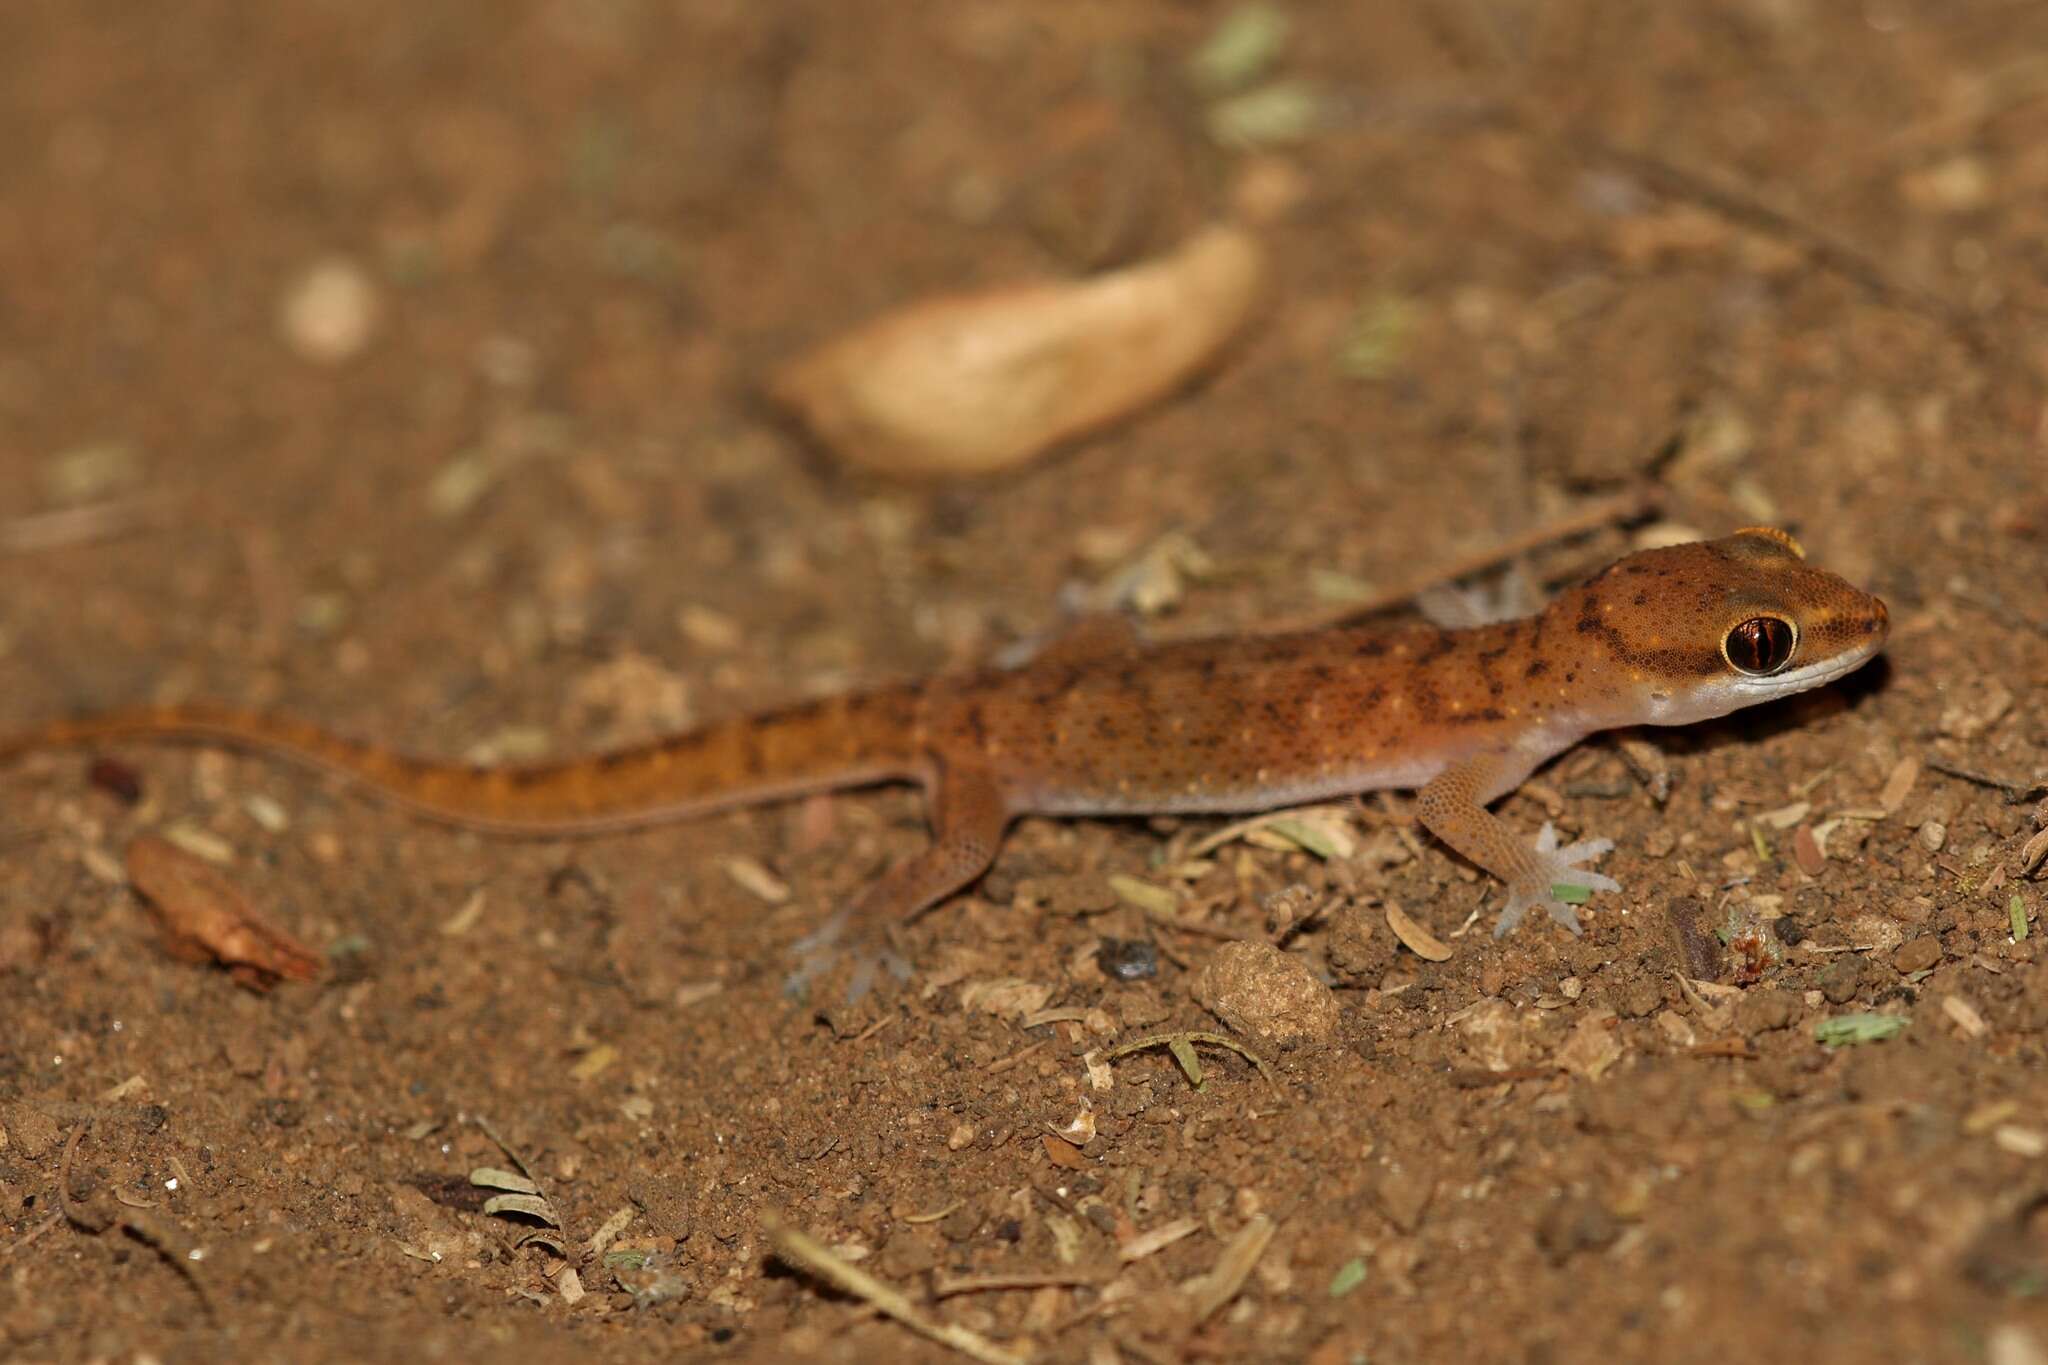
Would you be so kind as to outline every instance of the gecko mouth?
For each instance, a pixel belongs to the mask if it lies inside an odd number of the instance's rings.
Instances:
[[[1829,658],[1768,677],[1742,677],[1732,681],[1739,691],[1756,700],[1767,700],[1827,685],[1862,666],[1880,651],[1883,641],[1880,637]]]

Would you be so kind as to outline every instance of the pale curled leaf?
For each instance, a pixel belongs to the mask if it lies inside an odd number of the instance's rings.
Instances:
[[[1108,881],[1118,897],[1151,916],[1170,920],[1177,917],[1180,900],[1175,892],[1124,874],[1113,874]]]
[[[1057,444],[1122,419],[1170,394],[1212,357],[1249,317],[1266,275],[1266,251],[1252,234],[1234,225],[1207,227],[1165,256],[1078,282],[1027,285],[924,300],[882,317],[785,364],[772,378],[769,390],[833,450],[856,465],[896,475],[953,476],[988,473],[1015,465]]]
[[[1401,906],[1391,900],[1386,902],[1384,909],[1386,922],[1399,941],[1418,956],[1433,962],[1447,961],[1452,955],[1452,950],[1439,939],[1405,912]]]
[[[550,1226],[559,1226],[559,1220],[547,1199],[535,1194],[508,1193],[494,1196],[484,1202],[481,1210],[488,1215],[516,1214],[533,1218]]]
[[[1202,1223],[1192,1218],[1181,1218],[1169,1222],[1145,1233],[1135,1235],[1120,1246],[1118,1253],[1120,1261],[1130,1263],[1144,1259],[1200,1230]]]
[[[473,1169],[467,1177],[473,1186],[523,1194],[539,1194],[539,1186],[525,1175],[506,1169],[486,1166]]]
[[[1226,1247],[1216,1266],[1190,1290],[1192,1320],[1196,1325],[1204,1322],[1237,1295],[1274,1236],[1276,1227],[1265,1214],[1255,1214]]]

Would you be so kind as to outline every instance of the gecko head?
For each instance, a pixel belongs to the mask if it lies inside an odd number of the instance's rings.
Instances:
[[[1824,685],[1863,665],[1881,650],[1889,629],[1888,609],[1882,600],[1807,562],[1799,544],[1782,530],[1749,527],[1722,538],[1637,552],[1556,599],[1546,614],[1549,640],[1569,640],[1591,682],[1609,697],[1622,723],[1685,724]]]

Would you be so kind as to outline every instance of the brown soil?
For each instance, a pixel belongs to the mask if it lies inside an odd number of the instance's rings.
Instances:
[[[101,704],[199,696],[276,707],[427,753],[571,751],[860,681],[963,664],[1055,625],[1063,586],[1104,581],[1164,533],[1185,531],[1218,566],[1174,602],[1166,628],[1246,629],[1317,606],[1318,583],[1394,583],[1649,477],[1670,521],[1707,532],[1772,520],[1893,605],[1889,660],[1828,693],[1653,741],[1674,785],[1661,804],[1613,745],[1586,745],[1502,809],[1618,841],[1582,940],[1533,923],[1503,943],[1458,928],[1499,893],[1433,845],[1402,852],[1399,801],[1359,808],[1355,866],[1238,841],[1179,883],[1170,863],[1215,823],[1022,822],[990,878],[909,931],[919,982],[846,1010],[781,994],[786,948],[921,830],[908,792],[859,793],[583,843],[504,842],[441,831],[257,759],[165,748],[39,758],[0,773],[0,1356],[17,1359],[957,1358],[773,1258],[761,1220],[777,1212],[920,1301],[945,1277],[1079,1271],[1089,1283],[955,1294],[929,1311],[1054,1360],[2043,1359],[2048,1349],[2048,967],[2009,916],[2048,908],[2017,868],[2036,802],[1923,767],[1938,761],[2026,784],[2048,768],[2047,346],[2048,10],[1988,1],[1303,6],[1275,70],[1328,101],[1322,126],[1258,153],[1218,146],[1185,66],[1227,10],[1180,3],[237,3],[13,5],[0,31],[0,730]],[[1166,248],[1226,209],[1247,178],[1296,201],[1268,231],[1280,268],[1260,324],[1200,386],[1133,423],[996,482],[934,490],[852,480],[763,409],[757,385],[777,358],[918,295],[1108,265]],[[1336,988],[1335,1038],[1269,1054],[1281,1085],[1213,1047],[1196,1091],[1162,1050],[1088,1063],[1148,1032],[1222,1027],[1193,997],[1220,936],[1266,938],[1279,903],[1329,910],[1283,945]],[[260,994],[167,953],[119,875],[124,849],[150,831],[226,856],[224,875],[326,959],[322,979]],[[279,325],[284,300],[323,259],[370,288],[373,330],[353,358],[327,364]],[[492,1132],[531,1166],[586,1295],[572,1305],[530,1223],[482,1214],[468,1171],[511,1164]],[[1199,1324],[1181,1291],[1261,1216],[1277,1230],[1240,1290]],[[1208,934],[1161,929],[1113,891],[1113,876],[1175,887]],[[1890,1040],[1828,1050],[1815,1026],[1860,1011],[1908,1021]],[[1098,965],[1104,940],[1157,940],[1159,974],[1123,983]],[[1538,556],[1553,580],[1627,547],[1617,526]],[[1452,947],[1440,963],[1394,947],[1388,900]],[[1124,1265],[1119,1249],[1182,1219],[1189,1234]],[[68,1167],[81,1227],[57,1207],[67,1140],[89,1120]],[[1092,1106],[1092,1141],[1046,1139]],[[1053,1023],[962,1003],[1050,1007]]]

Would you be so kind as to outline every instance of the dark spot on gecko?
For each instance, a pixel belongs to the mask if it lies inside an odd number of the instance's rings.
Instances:
[[[1539,658],[1531,661],[1525,671],[1525,678],[1536,678],[1547,672],[1550,666],[1548,661]]]
[[[1633,604],[1637,606],[1645,606],[1649,600],[1646,592],[1637,592],[1632,599]]]
[[[1367,658],[1376,658],[1384,656],[1390,647],[1384,638],[1371,638],[1360,643],[1359,650],[1360,655]]]
[[[1457,649],[1457,637],[1448,631],[1438,635],[1434,641],[1417,658],[1417,664],[1428,664]]]
[[[978,698],[971,702],[966,709],[964,720],[977,746],[987,746],[987,731],[982,699]]]

